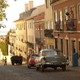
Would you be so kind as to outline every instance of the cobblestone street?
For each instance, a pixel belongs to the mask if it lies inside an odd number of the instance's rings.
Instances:
[[[36,68],[30,69],[29,69],[25,66],[15,66],[9,65],[3,66],[5,65],[0,65],[0,80],[64,80],[65,77],[65,80],[80,80],[80,67],[75,68],[77,67],[72,68],[72,67],[67,68],[67,72],[66,70],[65,72],[60,69],[56,70],[58,71],[51,70],[53,69],[48,70],[44,70],[46,71],[42,73],[43,72],[39,72],[34,69]]]

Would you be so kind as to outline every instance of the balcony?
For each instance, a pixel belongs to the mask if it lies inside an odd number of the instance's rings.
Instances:
[[[41,45],[43,45],[43,39],[40,38],[36,38],[36,44]]]
[[[66,30],[69,31],[76,31],[77,25],[76,19],[70,19],[66,21]]]
[[[60,0],[50,0],[50,4],[52,4]]]
[[[63,21],[59,21],[61,20],[55,22],[55,30],[59,31],[63,31],[63,27],[64,25]]]
[[[54,37],[53,34],[53,29],[45,29],[44,32],[45,37],[53,38]]]

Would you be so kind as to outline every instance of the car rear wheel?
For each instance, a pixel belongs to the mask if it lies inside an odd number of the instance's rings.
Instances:
[[[27,66],[30,70],[31,66],[30,65]]]
[[[40,67],[41,72],[44,72],[44,66],[42,64]]]
[[[54,70],[57,70],[57,67],[54,67]]]

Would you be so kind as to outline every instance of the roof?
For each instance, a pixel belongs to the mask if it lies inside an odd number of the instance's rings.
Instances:
[[[44,4],[42,5],[36,7],[36,8],[29,17],[26,17],[26,20],[30,19],[44,12],[45,12],[45,5]]]
[[[44,12],[45,12],[45,5],[41,5],[35,8],[37,9],[33,11],[31,15],[32,17],[40,14]]]
[[[37,8],[33,8],[20,14],[20,19],[25,19],[27,17],[31,16],[32,12]]]
[[[25,19],[18,19],[13,22],[22,21]]]
[[[33,17],[38,15],[44,12],[45,12],[45,5],[44,4],[39,6],[38,6],[31,9],[27,11],[21,13],[18,20],[14,21],[15,22],[23,20],[27,20],[33,18]]]

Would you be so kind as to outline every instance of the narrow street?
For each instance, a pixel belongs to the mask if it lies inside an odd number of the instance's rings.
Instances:
[[[34,69],[36,68],[30,69],[28,69],[25,65],[21,66],[15,66],[17,65],[13,66],[11,65],[7,65],[3,66],[5,65],[0,65],[0,80],[64,80],[65,77],[65,80],[80,80],[80,67],[76,68],[71,68],[73,67],[69,68],[71,67],[67,68],[67,72],[66,70],[65,72],[60,69],[58,69],[57,71],[51,70],[53,69],[47,70],[44,71],[46,72],[39,72]]]

